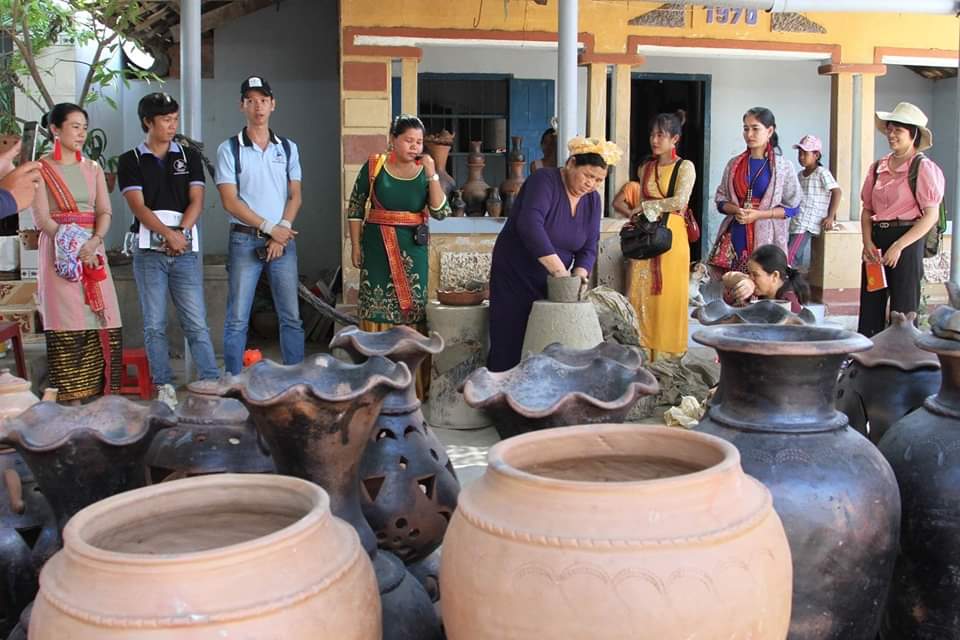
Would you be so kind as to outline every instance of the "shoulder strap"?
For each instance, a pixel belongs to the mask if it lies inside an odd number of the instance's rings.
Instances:
[[[908,182],[911,190],[916,200],[917,183],[920,166],[925,157],[925,156],[922,152],[918,152],[912,160],[910,166],[908,173]]]
[[[53,166],[46,160],[40,160],[41,172],[41,176],[54,199],[60,211],[64,213],[71,212],[78,212],[79,208],[68,186]]]
[[[372,205],[379,209],[383,208],[379,203],[375,196],[374,183],[385,163],[386,159],[386,154],[374,154],[369,156],[367,165],[369,182],[369,197]]]
[[[684,162],[682,158],[678,158],[678,160],[671,175],[668,186],[668,189],[666,194],[666,198],[670,198],[674,196],[680,170],[682,163]]]
[[[290,181],[291,167],[291,154],[292,156],[290,140],[286,138],[278,136],[280,139],[285,155],[286,159],[287,179],[288,183]]]
[[[240,142],[239,137],[242,133],[230,138],[229,142],[234,160],[235,168],[235,180],[238,191],[239,189],[239,178],[242,170],[240,162]]]

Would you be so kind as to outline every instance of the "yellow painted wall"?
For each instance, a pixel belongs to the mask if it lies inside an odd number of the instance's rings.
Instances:
[[[702,7],[686,8],[686,28],[671,28],[630,26],[627,21],[660,6],[661,2],[628,2],[624,0],[580,0],[579,30],[594,34],[597,53],[625,53],[626,38],[631,35],[695,38],[717,38],[735,41],[755,40],[796,43],[838,44],[842,47],[842,63],[873,63],[875,46],[956,50],[958,41],[958,21],[956,17],[903,14],[826,13],[805,13],[806,17],[824,26],[828,33],[820,34],[770,32],[771,14],[760,12],[755,26],[708,24],[706,20],[706,9]],[[506,5],[500,0],[462,2],[427,0],[350,0],[341,2],[342,25],[361,27],[402,27],[557,32],[557,0],[550,0],[546,6],[537,5],[529,0],[510,0]]]

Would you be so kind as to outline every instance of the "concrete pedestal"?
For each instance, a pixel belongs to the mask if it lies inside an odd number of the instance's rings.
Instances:
[[[486,303],[475,306],[446,306],[432,300],[427,306],[427,318],[429,330],[438,332],[444,339],[445,347],[441,353],[431,358],[431,383],[428,403],[424,409],[431,426],[455,429],[474,429],[488,426],[492,423],[485,413],[467,406],[457,389],[470,373],[485,365],[489,347],[489,307]]]
[[[522,348],[522,355],[541,353],[550,343],[558,342],[567,347],[577,349],[590,349],[603,341],[603,335],[597,314],[592,302],[562,303],[541,300],[535,302],[530,314]]]

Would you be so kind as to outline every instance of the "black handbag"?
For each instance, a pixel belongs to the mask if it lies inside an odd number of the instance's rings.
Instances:
[[[657,221],[650,222],[643,214],[636,215],[628,224],[621,228],[620,235],[621,249],[624,256],[631,259],[644,260],[653,258],[669,251],[672,246],[672,232],[666,225],[669,213],[664,211]],[[679,168],[673,171],[668,188],[667,198],[672,197],[675,189]]]

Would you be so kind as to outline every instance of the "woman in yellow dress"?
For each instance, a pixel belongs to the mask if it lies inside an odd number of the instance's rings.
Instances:
[[[678,158],[676,151],[685,119],[684,111],[659,114],[652,120],[649,141],[653,157],[638,168],[639,182],[628,182],[616,197],[612,206],[623,216],[644,216],[653,221],[667,214],[667,226],[672,232],[673,244],[667,252],[649,260],[626,260],[626,293],[638,316],[642,346],[651,360],[681,357],[687,351],[688,333],[688,287],[690,252],[684,215],[696,180],[696,171],[692,162]]]

